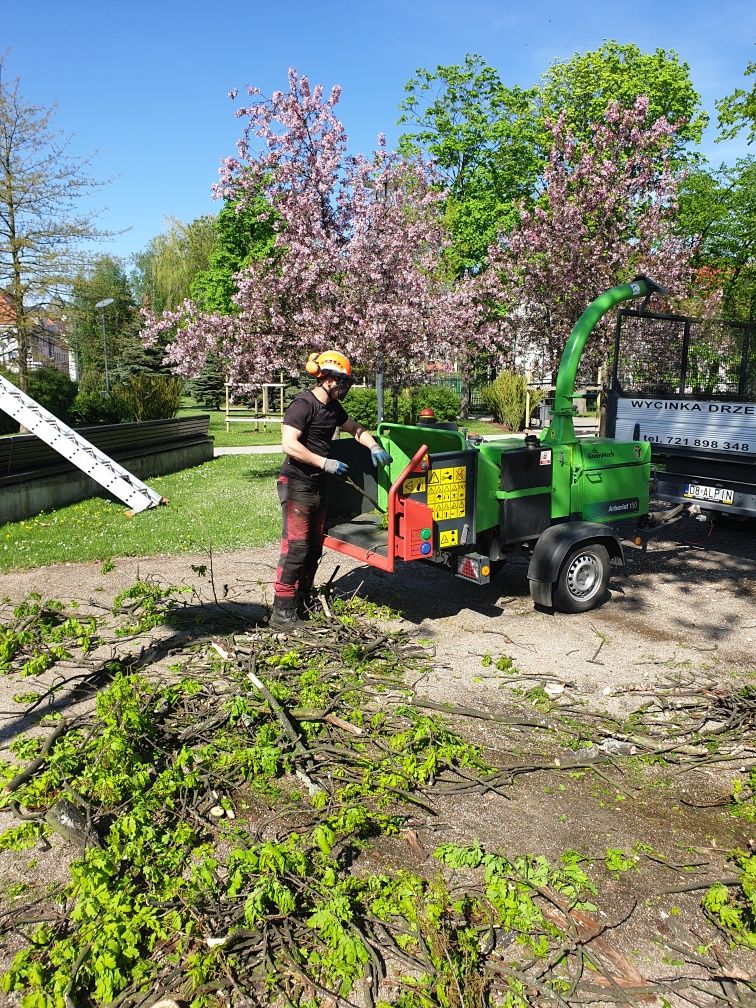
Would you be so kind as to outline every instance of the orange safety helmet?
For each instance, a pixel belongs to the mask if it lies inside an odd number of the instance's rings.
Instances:
[[[435,420],[435,414],[434,410],[430,407],[425,407],[420,410],[419,415],[419,419],[431,420]]]
[[[317,378],[334,377],[351,377],[352,370],[350,362],[347,357],[335,350],[328,350],[321,353],[311,353],[305,367],[307,373]]]

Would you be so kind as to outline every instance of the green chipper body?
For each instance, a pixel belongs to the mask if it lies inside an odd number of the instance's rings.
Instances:
[[[382,423],[376,435],[393,460],[376,478],[362,450],[350,439],[334,442],[333,454],[349,463],[353,484],[331,481],[327,546],[391,573],[398,562],[428,561],[470,581],[484,585],[508,558],[524,551],[529,558],[528,576],[532,598],[539,607],[577,613],[596,607],[605,596],[611,567],[624,564],[620,533],[631,534],[649,513],[650,443],[599,438],[577,439],[573,425],[576,376],[581,355],[596,322],[619,302],[664,290],[647,278],[641,277],[596,297],[578,320],[566,344],[558,373],[551,424],[537,436],[509,436],[479,442],[451,424],[407,425]]]

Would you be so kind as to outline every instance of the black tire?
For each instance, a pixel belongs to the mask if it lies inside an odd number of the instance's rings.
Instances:
[[[554,608],[565,613],[582,613],[595,608],[606,596],[610,572],[610,562],[608,550],[600,543],[589,543],[576,545],[568,554],[560,570],[553,594]]]

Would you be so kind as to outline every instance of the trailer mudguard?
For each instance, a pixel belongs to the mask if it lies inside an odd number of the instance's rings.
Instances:
[[[557,579],[561,567],[569,551],[578,543],[598,542],[605,546],[613,566],[624,566],[624,557],[621,545],[612,529],[605,524],[585,521],[569,521],[551,526],[542,533],[536,543],[528,568],[528,575],[531,596],[537,604],[548,607],[552,606],[552,588]]]

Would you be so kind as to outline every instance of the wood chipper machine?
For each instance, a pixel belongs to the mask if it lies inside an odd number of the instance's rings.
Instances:
[[[504,436],[491,441],[469,438],[453,424],[379,424],[377,438],[393,459],[389,466],[375,475],[368,454],[350,438],[334,441],[331,454],[349,464],[352,485],[331,479],[326,546],[386,572],[394,572],[397,562],[427,561],[473,583],[486,584],[507,558],[524,552],[529,558],[528,576],[531,595],[538,606],[572,613],[591,610],[605,597],[611,569],[625,564],[619,535],[633,536],[648,514],[651,449],[650,443],[599,438],[577,439],[573,426],[576,375],[585,343],[600,318],[620,302],[664,290],[646,277],[609,289],[590,304],[575,325],[565,347],[558,372],[551,423],[536,436]]]

